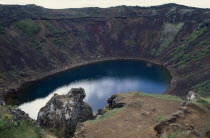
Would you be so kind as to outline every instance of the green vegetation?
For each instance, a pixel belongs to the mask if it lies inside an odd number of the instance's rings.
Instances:
[[[161,34],[162,44],[161,44],[159,49],[156,51],[156,55],[160,55],[169,45],[170,47],[170,44],[174,41],[175,37],[178,33],[180,29],[181,29],[184,24],[185,23],[181,23],[181,22],[176,24],[172,24],[167,22],[164,25],[164,29],[162,33]]]
[[[204,81],[192,87],[194,91],[195,91],[199,94],[205,97],[208,96],[209,96],[210,92],[210,80],[205,80],[207,81]]]
[[[156,118],[156,122],[159,123],[165,120],[166,118],[164,116],[160,116]]]
[[[114,109],[106,111],[104,115],[103,114],[100,118],[93,120],[89,120],[89,122],[96,122],[101,121],[114,115],[121,111],[123,108],[114,108]]]
[[[0,34],[5,34],[5,29],[0,23]]]
[[[22,20],[16,23],[16,26],[20,29],[25,33],[30,36],[32,36],[38,33],[40,30],[39,26],[31,19],[24,19],[26,20]]]
[[[54,34],[58,32],[57,31],[53,25],[47,22],[44,23],[44,24],[48,29],[50,32]]]
[[[168,95],[162,94],[164,95],[156,94],[148,94],[140,92],[136,92],[141,96],[150,96],[156,98],[158,98],[168,100],[180,101],[180,102],[184,101],[182,99],[176,96]]]
[[[196,103],[201,105],[205,107],[210,107],[210,101],[207,100],[203,98],[199,98],[201,99],[196,100]]]
[[[108,110],[109,112],[109,105],[106,105],[103,110],[105,114]]]
[[[40,39],[35,36],[39,33],[40,29],[40,27],[31,19],[24,19],[26,20],[22,20],[16,23],[16,26],[20,29],[25,33],[28,35],[29,42],[29,46],[30,46],[34,49],[38,51],[40,53],[42,53],[41,48],[42,50]]]
[[[205,131],[210,131],[210,124],[209,124],[205,127]]]
[[[200,50],[199,48],[199,50],[195,50],[190,53],[189,54],[184,51],[188,51],[185,49],[188,49],[191,43],[202,35],[207,31],[207,27],[203,28],[199,30],[195,31],[189,36],[187,40],[184,44],[180,46],[175,48],[174,51],[169,55],[172,57],[170,61],[177,61],[175,60],[180,59],[178,63],[177,62],[177,66],[179,66],[179,68],[183,68],[187,66],[188,63],[191,63],[188,61],[195,61],[202,58],[203,57],[208,53],[210,52],[210,47],[208,46],[207,46],[204,48]],[[197,47],[203,47],[202,44],[206,44],[206,42],[202,42],[198,44],[199,46]]]
[[[186,67],[189,62],[197,61],[198,60],[204,57],[206,57],[204,56],[210,52],[210,44],[209,42],[208,46],[207,46],[203,49],[201,49],[198,51],[192,53],[186,54],[183,55],[180,61],[180,62],[177,63],[177,66],[180,66],[181,68]]]
[[[205,105],[204,107],[204,105],[197,102],[191,102],[187,104],[196,108],[202,112],[206,113],[207,111],[208,113],[208,109],[207,109]]]
[[[26,138],[30,136],[30,138],[41,138],[43,134],[41,133],[43,133],[41,129],[34,125],[30,123],[24,122],[25,121],[12,122],[10,118],[2,117],[0,119],[0,137],[5,138]]]
[[[179,133],[180,132],[173,132],[175,133],[171,133],[166,136],[162,136],[161,138],[176,138]]]
[[[66,31],[63,30],[59,31],[57,30],[55,26],[50,23],[46,22],[44,24],[46,28],[47,26],[47,29],[51,32],[49,33],[56,34],[62,34],[66,32]]]
[[[42,129],[37,126],[36,125],[31,123],[32,122],[28,122],[21,120],[15,121],[13,120],[13,116],[8,113],[8,109],[9,110],[14,107],[10,106],[5,106],[7,107],[0,106],[0,137],[3,138],[29,138],[27,137],[34,138],[41,138],[43,135],[44,134]]]
[[[58,31],[51,23],[45,22],[44,24],[48,29],[50,32],[50,33],[55,34],[61,35],[62,34],[66,32],[64,31]],[[57,37],[53,39],[53,43],[57,46],[61,47],[61,46],[65,45],[65,40],[60,36]]]

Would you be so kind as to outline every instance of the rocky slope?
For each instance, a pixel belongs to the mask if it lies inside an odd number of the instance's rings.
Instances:
[[[8,94],[8,89],[17,88],[26,82],[40,78],[72,67],[78,65],[110,59],[124,59],[128,58],[135,59],[141,59],[164,65],[170,70],[173,77],[170,88],[165,93],[180,95],[178,96],[186,95],[188,90],[194,90],[204,96],[209,96],[210,82],[210,64],[209,60],[210,56],[210,10],[187,7],[173,4],[168,4],[160,6],[147,8],[139,7],[128,7],[124,6],[101,9],[97,8],[69,9],[57,10],[47,9],[33,5],[21,6],[12,6],[0,5],[0,78],[1,98]],[[9,90],[14,95],[15,90]]]
[[[166,95],[156,95],[146,94],[138,92],[132,92],[125,94],[119,94],[114,96],[114,101],[118,104],[124,104],[124,107],[118,108],[113,107],[113,108],[108,110],[107,107],[103,109],[106,112],[102,115],[97,115],[97,118],[94,120],[90,120],[82,123],[77,126],[77,130],[74,136],[76,138],[80,138],[84,137],[89,138],[94,138],[98,137],[105,138],[113,137],[118,138],[125,138],[129,137],[142,138],[154,138],[158,137],[165,138],[208,138],[210,130],[210,101],[202,99],[196,99],[193,101],[188,102],[182,105],[183,101],[177,97]],[[204,104],[204,100],[207,104]]]

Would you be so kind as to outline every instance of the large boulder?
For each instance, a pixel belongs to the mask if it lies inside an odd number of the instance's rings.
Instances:
[[[83,100],[86,96],[85,92],[83,88],[72,88],[68,94],[64,95],[59,95],[55,94],[51,99],[44,107],[40,109],[37,120],[40,126],[47,128],[53,128],[57,130],[62,133],[65,137],[69,137],[73,135],[76,129],[77,124],[80,122],[87,121],[85,120],[93,119],[93,114],[92,109],[87,103],[83,102]]]

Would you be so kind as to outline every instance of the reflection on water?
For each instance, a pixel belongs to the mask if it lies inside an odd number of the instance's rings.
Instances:
[[[92,65],[89,65],[56,75],[53,77],[43,80],[32,85],[28,87],[25,91],[27,92],[25,96],[27,100],[22,104],[18,107],[20,108],[27,113],[28,113],[31,118],[36,119],[38,112],[50,99],[55,93],[59,94],[59,95],[68,93],[71,88],[83,87],[85,89],[86,95],[85,101],[90,104],[95,113],[99,108],[103,108],[107,104],[106,100],[112,95],[118,93],[124,93],[130,91],[142,91],[148,93],[154,93],[159,94],[165,91],[168,85],[169,77],[165,70],[155,65],[149,63],[132,61],[111,61],[107,63],[100,63]],[[52,91],[47,91],[47,87]],[[62,81],[61,85],[59,82]]]

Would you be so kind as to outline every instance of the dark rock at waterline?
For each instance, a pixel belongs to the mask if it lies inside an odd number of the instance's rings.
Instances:
[[[108,97],[107,103],[109,104],[109,108],[111,109],[116,108],[120,108],[126,105],[127,104],[122,101],[122,97],[121,97],[117,95],[112,95],[109,99]]]
[[[92,109],[87,103],[83,102],[83,100],[86,96],[85,92],[83,88],[72,88],[68,94],[64,95],[59,95],[55,94],[51,99],[44,107],[40,109],[37,120],[40,126],[47,128],[54,128],[60,132],[67,137],[69,137],[73,135],[76,129],[77,124],[80,122],[87,121],[85,120],[93,119],[93,114]]]
[[[105,113],[104,109],[98,109],[98,111],[97,115],[103,115]]]

